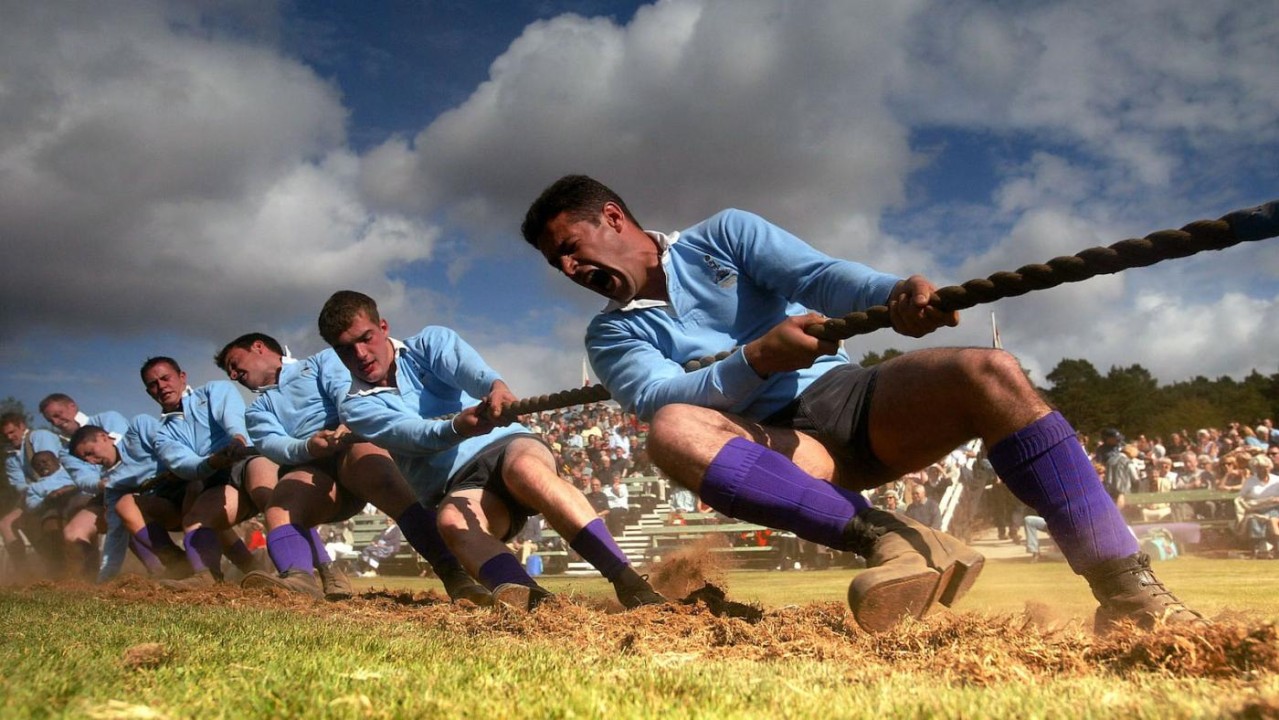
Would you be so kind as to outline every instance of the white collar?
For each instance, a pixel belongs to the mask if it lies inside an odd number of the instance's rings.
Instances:
[[[349,392],[349,396],[367,396],[385,392],[398,392],[398,380],[396,385],[380,386],[375,386],[352,374],[352,381]],[[399,356],[407,352],[407,346],[400,340],[393,338],[389,338],[394,352],[393,363],[397,360]]]
[[[669,301],[650,299],[634,299],[624,304],[614,300],[610,300],[602,312],[607,313],[615,311],[627,312],[641,309],[665,307],[669,306]],[[647,235],[655,241],[660,251],[660,261],[662,266],[665,271],[669,261],[669,248],[679,241],[680,234],[678,231],[667,234],[655,231],[644,231]],[[669,270],[666,275],[669,279]]]
[[[281,374],[284,367],[294,364],[300,361],[290,355],[286,345],[284,354],[281,357]],[[260,395],[279,387],[279,382],[277,376],[277,382],[272,384],[261,387],[250,391],[255,394]]]

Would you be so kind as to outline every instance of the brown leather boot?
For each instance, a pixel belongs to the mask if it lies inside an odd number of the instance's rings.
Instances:
[[[332,601],[350,599],[354,594],[354,589],[347,575],[333,562],[318,565],[317,573],[323,589],[324,599]]]
[[[491,596],[495,604],[518,610],[531,612],[545,600],[551,597],[551,593],[540,586],[536,585],[531,586],[514,583],[504,583],[495,588]]]
[[[305,595],[320,600],[325,599],[325,594],[315,576],[303,570],[290,570],[279,574],[255,570],[248,573],[241,582],[241,587],[245,589],[255,589],[278,588]]]
[[[1149,556],[1143,552],[1106,561],[1088,570],[1084,575],[1100,605],[1095,614],[1094,631],[1100,635],[1108,632],[1122,620],[1131,620],[1141,628],[1149,630],[1160,624],[1207,623],[1201,614],[1189,608],[1161,583],[1151,570]]]
[[[937,603],[950,606],[961,598],[973,584],[984,566],[984,557],[958,540],[901,515],[872,508],[859,513],[846,525],[845,534],[851,549],[866,559],[868,568],[853,579],[848,592],[849,605],[859,626],[870,632],[881,632],[891,629],[904,617],[922,618]]]
[[[470,577],[464,569],[457,565],[435,568],[436,573],[443,585],[451,601],[456,602],[464,599],[480,606],[488,606],[493,604],[494,598],[488,589]]]
[[[206,569],[196,572],[185,578],[179,579],[162,579],[157,581],[160,586],[174,590],[185,590],[212,587],[220,583],[219,579],[215,577],[211,571]]]

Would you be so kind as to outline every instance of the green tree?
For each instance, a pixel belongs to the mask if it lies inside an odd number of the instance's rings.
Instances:
[[[894,348],[888,348],[882,354],[874,351],[869,351],[865,353],[859,363],[863,367],[868,367],[876,365],[904,354],[903,352]]]

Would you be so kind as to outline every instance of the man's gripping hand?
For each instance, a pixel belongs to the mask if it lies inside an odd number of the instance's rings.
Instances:
[[[345,426],[331,430],[322,430],[317,433],[307,440],[306,447],[312,458],[318,459],[328,457],[346,449],[350,445],[353,438],[349,431],[345,431]]]
[[[742,350],[747,363],[760,377],[767,377],[774,373],[791,371],[810,367],[818,357],[835,354],[839,349],[836,341],[822,340],[807,334],[804,327],[822,323],[828,318],[818,313],[809,313],[801,316],[792,316],[775,326],[762,336],[744,346]]]
[[[454,430],[458,435],[464,438],[474,437],[488,433],[496,426],[489,416],[490,412],[487,401],[482,401],[478,404],[464,409],[452,418],[451,423]]]
[[[494,381],[489,394],[481,400],[481,407],[487,408],[487,420],[495,426],[504,426],[509,425],[517,419],[513,414],[508,416],[509,408],[518,401],[505,382],[499,379]]]
[[[890,294],[888,306],[893,329],[898,333],[912,337],[921,337],[943,326],[956,327],[959,321],[958,313],[954,311],[947,312],[937,308],[936,304],[939,300],[935,286],[921,275],[912,275],[896,284]]]

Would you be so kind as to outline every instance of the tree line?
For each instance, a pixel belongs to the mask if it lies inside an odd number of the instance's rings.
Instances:
[[[1094,435],[1103,428],[1115,426],[1131,437],[1140,434],[1166,436],[1170,433],[1209,427],[1223,427],[1235,421],[1254,426],[1262,419],[1279,417],[1279,372],[1266,376],[1255,369],[1241,381],[1225,375],[1214,379],[1198,376],[1188,380],[1162,385],[1141,365],[1113,366],[1104,375],[1087,359],[1066,358],[1061,360],[1046,377],[1050,387],[1036,386],[1041,394],[1081,431]],[[903,354],[891,348],[882,353],[867,352],[860,361],[863,366],[873,365]]]

